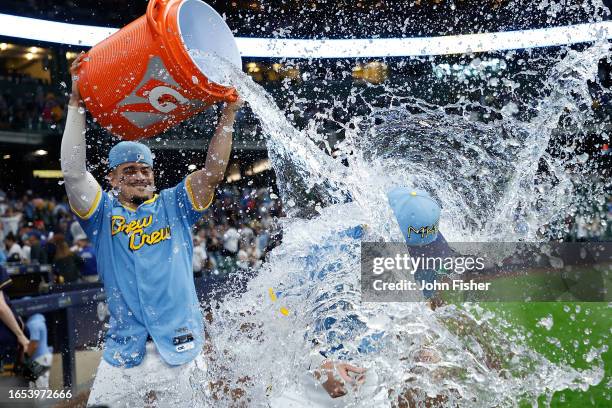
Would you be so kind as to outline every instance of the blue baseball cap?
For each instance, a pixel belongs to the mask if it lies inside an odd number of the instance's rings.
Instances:
[[[141,143],[129,141],[121,141],[111,149],[109,153],[109,167],[113,169],[124,163],[132,162],[143,163],[153,167],[153,160],[151,150],[145,145]]]
[[[439,205],[426,191],[407,188],[408,187],[395,187],[387,193],[388,200],[397,220],[407,244],[410,246],[417,246],[426,245],[436,240],[438,236],[438,225],[440,217],[441,209]]]

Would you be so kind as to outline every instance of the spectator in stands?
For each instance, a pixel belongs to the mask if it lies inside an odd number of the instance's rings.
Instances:
[[[236,266],[241,269],[247,269],[250,265],[250,258],[248,248],[248,246],[243,242],[240,243],[240,248],[236,256]]]
[[[258,259],[261,259],[265,253],[267,249],[268,244],[270,240],[270,235],[268,230],[262,227],[259,223],[255,223],[254,227],[254,231],[256,236],[255,245],[256,255]]]
[[[7,253],[7,262],[20,262],[24,261],[23,251],[21,247],[18,243],[13,233],[9,233],[5,238],[4,242]]]
[[[40,233],[36,231],[32,231],[28,233],[27,242],[29,250],[26,256],[26,261],[30,263],[41,264],[47,264],[47,252],[45,248],[41,244]]]
[[[4,224],[1,221],[0,223],[0,242],[4,242],[5,236]],[[0,213],[1,215],[1,211]]]
[[[216,268],[219,274],[224,275],[235,270],[237,266],[237,256],[239,248],[240,234],[235,228],[231,227],[223,234],[223,247],[218,257]]]
[[[202,275],[203,270],[207,268],[208,261],[208,257],[206,251],[205,243],[199,235],[194,235],[193,240],[193,268],[194,276],[198,277]]]
[[[12,233],[14,235],[18,234],[19,224],[22,218],[22,213],[16,210],[12,207],[8,207],[4,215],[0,219],[3,224],[4,230],[6,234]]]
[[[70,224],[69,231],[71,236],[73,240],[73,242],[76,246],[76,241],[75,237],[79,236],[86,235],[84,231],[77,220],[75,220]]]
[[[82,264],[80,272],[83,280],[87,282],[98,282],[99,278],[97,268],[97,262],[94,250],[86,234],[84,233],[75,236],[74,240],[77,248],[76,254],[81,258]]]
[[[32,359],[47,369],[35,382],[30,382],[29,387],[37,389],[49,389],[49,377],[52,364],[52,349],[47,346],[47,328],[45,318],[42,314],[36,313],[27,318],[26,325],[29,332],[29,345],[27,353]]]
[[[24,332],[24,327],[23,322],[15,313],[11,307],[9,300],[4,291],[12,282],[5,268],[0,265],[0,372],[6,365],[15,364],[18,360],[20,346],[22,350],[27,350],[29,345],[29,341]]]
[[[29,242],[28,238],[29,236],[29,232],[24,232],[25,233],[21,234],[22,237],[21,242],[23,242],[22,251],[21,249],[22,255],[22,261],[25,265],[30,263],[31,251],[31,247],[29,246]]]
[[[43,220],[38,219],[33,222],[33,232],[39,233],[38,234],[41,241],[41,245],[42,245],[46,242],[47,236],[46,226]]]
[[[2,245],[0,245],[0,264],[1,265],[5,264],[7,262],[7,258],[5,254],[4,248],[1,248]]]
[[[63,110],[55,95],[51,92],[47,94],[46,99],[42,113],[43,120],[49,125],[56,124],[62,120],[63,114]]]
[[[52,238],[55,246],[55,252],[53,264],[54,273],[58,276],[59,283],[68,283],[77,282],[80,277],[80,271],[82,263],[81,258],[72,252],[66,242],[63,234],[57,234]]]

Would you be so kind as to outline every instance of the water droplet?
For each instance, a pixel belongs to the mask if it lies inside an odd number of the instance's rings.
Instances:
[[[550,331],[553,326],[553,317],[550,315],[549,315],[544,318],[540,319],[536,325],[544,328],[549,331]]]

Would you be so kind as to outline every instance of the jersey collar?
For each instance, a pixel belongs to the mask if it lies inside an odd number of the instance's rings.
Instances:
[[[136,208],[135,208],[122,204],[116,197],[115,202],[115,206],[120,206],[128,210],[128,211],[135,212],[140,208],[145,205],[150,204],[156,201],[159,196],[158,194],[155,194],[152,198],[147,200],[141,204]]]

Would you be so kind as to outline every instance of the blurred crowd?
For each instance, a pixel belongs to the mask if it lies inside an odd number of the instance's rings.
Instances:
[[[593,208],[593,212],[586,214],[578,214],[574,217],[566,221],[569,231],[569,235],[567,240],[582,242],[583,241],[608,241],[612,240],[612,196],[609,196],[607,202],[603,208]]]
[[[95,253],[90,242],[73,215],[66,201],[53,198],[41,198],[29,191],[20,198],[0,190],[0,243],[0,263],[8,263],[12,265],[29,264],[52,265],[56,283],[93,282],[98,280]],[[268,188],[238,187],[229,185],[220,189],[209,211],[194,228],[193,234],[194,256],[193,269],[196,276],[212,275],[219,276],[240,269],[245,269],[258,265],[269,250],[280,243],[280,239],[275,220],[281,213],[280,199]]]
[[[0,243],[0,263],[52,265],[57,283],[71,282],[98,281],[95,254],[90,242],[73,215],[66,201],[53,198],[41,198],[29,191],[20,198],[0,190]],[[195,225],[193,233],[193,271],[196,276],[222,276],[235,270],[252,268],[260,264],[269,251],[280,243],[281,235],[276,220],[282,215],[281,200],[268,187],[254,188],[228,184],[219,189],[208,213]],[[578,214],[568,225],[569,241],[609,240],[612,236],[612,195],[600,212],[595,210],[588,216]]]
[[[15,95],[6,89],[0,90],[0,130],[27,130],[25,131],[55,130],[60,131],[59,127],[63,121],[64,115],[64,103],[55,93],[46,91],[42,85],[36,85],[34,92],[20,92]]]
[[[194,272],[199,273],[209,271],[215,274],[225,274],[236,269],[244,269],[257,266],[262,260],[267,252],[279,244],[281,238],[276,219],[282,215],[281,201],[268,187],[256,188],[245,188],[241,189],[235,186],[228,185],[219,190],[208,216],[203,217],[195,227],[193,236],[194,242]]]

